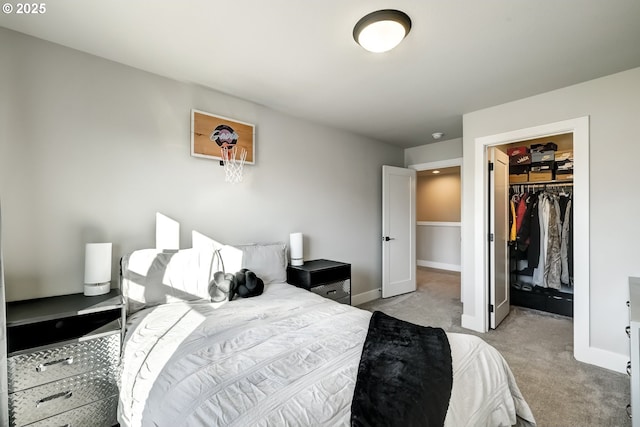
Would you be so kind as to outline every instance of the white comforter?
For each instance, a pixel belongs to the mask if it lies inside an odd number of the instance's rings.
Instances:
[[[270,284],[260,297],[236,300],[217,307],[208,303],[170,303],[138,312],[129,319],[121,372],[121,388],[118,415],[121,426],[349,426],[350,409],[360,357],[371,313],[334,302],[286,284]],[[519,391],[509,367],[497,351],[477,337],[450,333],[454,382],[445,426],[488,426],[535,425],[530,409]]]

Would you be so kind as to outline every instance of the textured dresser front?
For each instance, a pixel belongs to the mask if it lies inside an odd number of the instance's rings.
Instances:
[[[350,279],[323,285],[312,287],[310,290],[314,293],[344,304],[350,304],[350,295],[351,291],[350,286]]]
[[[77,408],[28,425],[28,427],[59,427],[63,426],[67,427],[111,427],[116,424],[116,420],[114,416],[118,401],[118,395],[91,403]]]
[[[7,361],[9,386],[9,415],[11,426],[44,425],[58,426],[62,425],[95,426],[111,426],[116,424],[117,392],[117,371],[120,349],[120,334],[117,329],[109,334],[48,347],[31,352],[26,351],[19,354],[10,355]],[[74,424],[70,420],[78,420]]]

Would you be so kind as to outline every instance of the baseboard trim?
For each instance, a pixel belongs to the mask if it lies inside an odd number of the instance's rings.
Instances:
[[[381,288],[377,288],[372,290],[351,296],[351,306],[357,306],[365,303],[371,301],[381,298]]]
[[[452,271],[461,272],[461,265],[442,263],[433,261],[421,260],[417,260],[417,265],[419,266]]]
[[[486,331],[484,328],[485,326],[481,319],[476,316],[471,316],[466,314],[462,314],[461,321],[461,327],[472,330],[478,332],[485,333]]]
[[[423,226],[442,227],[461,227],[461,223],[459,222],[452,222],[422,221],[418,221],[415,223],[419,226]]]
[[[580,349],[576,348],[574,351],[574,356],[578,361],[621,373],[626,373],[627,363],[629,360],[629,356],[624,355],[593,347],[588,347],[585,349]]]

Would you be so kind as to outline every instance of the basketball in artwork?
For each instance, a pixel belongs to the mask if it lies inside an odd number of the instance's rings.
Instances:
[[[191,156],[207,158],[223,161],[228,159],[223,158],[224,153],[238,152],[239,153],[246,151],[246,159],[244,163],[249,164],[255,164],[255,126],[251,124],[193,109],[191,116]]]

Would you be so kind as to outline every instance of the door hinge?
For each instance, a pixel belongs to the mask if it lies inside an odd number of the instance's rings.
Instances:
[[[488,240],[489,238],[489,242],[493,242],[494,240],[494,235],[493,233],[489,233]]]
[[[489,162],[489,171],[493,171],[494,169],[494,164],[493,162]]]
[[[489,307],[489,312],[492,313],[494,312],[494,305],[490,304]]]

